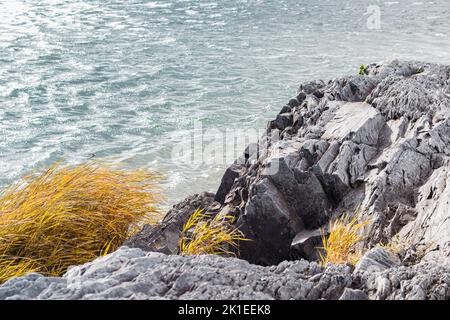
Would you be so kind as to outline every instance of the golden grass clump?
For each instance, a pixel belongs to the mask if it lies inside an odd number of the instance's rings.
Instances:
[[[182,233],[179,243],[179,249],[180,255],[194,255],[213,254],[236,255],[230,250],[232,247],[238,249],[238,241],[243,241],[247,240],[240,230],[231,226],[234,220],[234,217],[229,215],[222,217],[218,215],[211,219],[209,216],[204,214],[204,210],[197,209],[183,226]]]
[[[360,259],[362,255],[362,252],[356,248],[356,245],[366,237],[361,234],[362,229],[369,223],[369,220],[365,220],[361,222],[358,222],[358,216],[355,214],[351,219],[348,214],[345,214],[334,221],[330,221],[329,228],[329,236],[323,235],[322,238],[322,247],[323,253],[319,252],[321,260],[321,264],[325,267],[328,263],[337,264],[349,263],[355,265]]]
[[[18,276],[31,272],[37,272],[51,276],[59,276],[66,271],[69,266],[83,264],[118,248],[142,222],[156,222],[159,216],[155,206],[159,199],[157,188],[160,177],[154,173],[144,170],[125,170],[95,163],[91,163],[75,166],[62,166],[57,163],[41,174],[26,177],[0,194],[0,284],[14,276]]]

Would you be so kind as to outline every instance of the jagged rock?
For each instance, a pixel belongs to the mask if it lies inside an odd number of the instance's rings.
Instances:
[[[375,247],[366,253],[356,265],[354,271],[355,273],[366,272],[378,272],[383,271],[387,269],[400,266],[401,262],[399,258],[394,254],[380,247]]]
[[[285,106],[284,105],[279,113],[281,116],[281,114],[290,113],[292,112],[292,107],[288,105]]]
[[[324,133],[321,138],[327,140],[336,140],[341,144],[345,141],[349,140],[358,145],[376,146],[377,144],[380,131],[384,124],[384,120],[379,111],[367,103],[355,102],[353,103],[347,103],[341,106],[336,112],[333,119],[326,124]]]
[[[288,154],[282,158],[272,159],[272,167],[277,166],[276,173],[264,175],[262,172],[262,179],[253,185],[249,193],[249,199],[245,208],[245,213],[239,217],[238,224],[246,235],[253,240],[241,244],[241,256],[251,262],[264,265],[275,264],[281,260],[288,259],[290,255],[290,246],[295,235],[306,228],[311,229],[317,228],[326,221],[330,205],[320,182],[313,172],[306,172],[296,168],[290,168],[288,163],[295,160]]]
[[[214,194],[208,193],[202,193],[189,197],[169,210],[162,222],[156,225],[145,225],[142,230],[130,238],[125,243],[125,245],[130,247],[137,248],[147,251],[153,251],[168,254],[177,254],[181,229],[189,217],[198,209],[205,209],[210,207],[214,200]]]
[[[226,195],[228,194],[230,190],[233,185],[235,179],[239,176],[239,172],[241,168],[237,163],[236,163],[231,166],[227,168],[222,178],[221,183],[215,195],[215,196],[214,200],[220,203],[224,203]]]
[[[367,294],[360,290],[356,289],[345,288],[345,289],[339,300],[369,300],[369,298],[367,295]]]
[[[232,214],[236,217],[237,225],[251,241],[241,243],[241,258],[264,265],[275,264],[295,257],[295,235],[325,227],[331,218],[344,212],[359,212],[361,218],[372,221],[366,232],[365,248],[370,248],[381,242],[386,243],[397,234],[401,243],[407,244],[405,263],[414,264],[423,259],[439,259],[448,261],[450,254],[449,211],[450,123],[450,66],[418,62],[393,61],[385,64],[371,64],[366,67],[366,75],[347,76],[327,82],[319,80],[300,85],[298,92],[268,126],[266,132],[257,143],[249,146],[241,157],[226,171],[216,196],[216,201],[211,211]],[[315,255],[306,254],[310,259]]]
[[[324,268],[315,263],[304,260],[286,261],[274,266],[266,267],[251,264],[243,260],[210,255],[202,256],[177,256],[145,251],[135,248],[122,247],[115,252],[84,265],[73,267],[61,278],[47,277],[37,274],[29,274],[25,276],[11,279],[0,286],[0,300],[7,299],[167,299],[311,299],[384,299],[450,299],[450,268],[422,264],[411,267],[390,268],[382,272],[370,272],[354,275],[351,267],[344,265],[330,266]]]
[[[158,253],[146,253],[141,250],[123,247],[117,251],[87,264],[70,269],[62,278],[49,278],[34,274],[10,280],[0,287],[0,299],[302,299],[339,298],[345,287],[351,283],[351,272],[345,268],[338,266],[325,270],[317,265],[304,261],[288,262],[269,268],[252,265],[245,261],[231,258],[224,258],[216,256],[200,256],[194,257],[168,256]],[[319,276],[321,281],[313,280]]]

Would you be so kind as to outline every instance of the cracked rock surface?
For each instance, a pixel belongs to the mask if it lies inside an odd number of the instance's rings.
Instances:
[[[118,251],[81,266],[72,267],[62,278],[43,277],[37,274],[30,274],[24,277],[11,279],[0,287],[0,299],[284,299],[450,299],[450,268],[425,265],[365,271],[346,265],[329,266],[325,269],[316,263],[304,260],[286,261],[274,266],[266,267],[251,264],[243,260],[209,255],[205,256],[187,257],[143,251],[135,248],[121,247]],[[372,255],[370,260],[377,264],[386,264],[386,260],[376,261],[378,257],[383,257],[382,249],[376,248],[378,252]]]

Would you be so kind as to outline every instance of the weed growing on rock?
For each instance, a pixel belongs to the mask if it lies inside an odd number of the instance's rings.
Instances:
[[[233,248],[238,249],[237,241],[243,241],[247,240],[241,231],[231,226],[234,221],[234,217],[229,215],[222,217],[218,215],[212,218],[205,214],[203,210],[197,209],[183,226],[182,233],[179,243],[179,250],[181,255],[223,254],[228,255],[236,255],[229,249]]]
[[[69,266],[83,264],[118,248],[143,221],[147,223],[156,222],[160,216],[155,206],[160,198],[157,187],[160,179],[155,173],[144,170],[125,170],[95,163],[63,167],[59,164],[54,165],[42,174],[26,177],[0,194],[0,284],[14,276],[19,276],[33,271],[52,276],[59,276],[66,271]]]
[[[355,246],[366,237],[360,233],[369,222],[368,219],[358,223],[358,216],[356,213],[351,219],[348,214],[344,214],[344,215],[335,220],[330,222],[329,227],[329,235],[322,236],[322,248],[323,252],[319,252],[321,260],[321,264],[325,266],[329,263],[334,264],[341,264],[345,263],[356,264],[362,256],[362,254]]]
[[[359,71],[359,75],[365,75],[366,73],[365,69],[366,69],[365,65],[363,64],[361,65],[360,66]]]

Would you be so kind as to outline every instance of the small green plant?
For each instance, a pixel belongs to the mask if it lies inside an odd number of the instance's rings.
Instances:
[[[359,75],[365,75],[366,73],[366,67],[363,63],[362,65],[360,65],[359,71]]]
[[[179,243],[179,249],[180,255],[192,255],[213,254],[236,255],[229,249],[233,248],[238,249],[238,241],[243,241],[247,240],[239,229],[231,226],[235,218],[230,215],[222,217],[218,215],[212,218],[204,213],[204,210],[197,209],[186,222],[183,227]]]
[[[359,261],[362,255],[362,252],[356,248],[356,245],[366,237],[361,234],[362,229],[369,223],[368,219],[358,223],[358,216],[356,213],[351,219],[348,214],[344,214],[339,218],[329,223],[329,233],[328,237],[323,230],[322,243],[319,253],[322,265],[324,266],[328,264],[328,263],[335,264],[349,263],[353,265]]]

